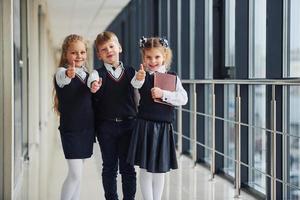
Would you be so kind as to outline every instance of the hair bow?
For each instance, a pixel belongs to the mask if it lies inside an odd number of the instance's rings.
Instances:
[[[145,46],[146,41],[147,43],[147,37],[146,39],[143,35],[140,39],[139,46],[140,48],[144,48]]]
[[[159,41],[162,45],[163,46],[167,48],[169,46],[168,41],[165,37],[161,38],[160,37]]]

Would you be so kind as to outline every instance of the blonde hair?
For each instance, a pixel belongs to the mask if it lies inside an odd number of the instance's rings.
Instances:
[[[94,42],[96,50],[98,51],[98,46],[101,46],[107,42],[111,40],[116,42],[120,45],[119,41],[115,33],[108,31],[104,31],[106,32],[103,32],[97,35],[95,42]]]
[[[71,43],[75,42],[80,41],[83,43],[84,43],[86,51],[87,51],[87,43],[82,36],[74,34],[70,34],[72,35],[69,35],[64,39],[61,50],[61,56],[59,64],[58,68],[59,67],[67,67],[66,64],[68,63],[67,58],[67,53],[69,46],[70,48]],[[56,83],[55,78],[55,76],[53,80],[54,84],[53,92],[54,100],[53,107],[55,111],[59,116],[60,114],[60,113],[58,109],[59,105],[59,101],[56,92],[55,85]]]
[[[68,61],[67,62],[67,57],[66,57],[68,49],[69,48],[71,43],[75,42],[80,41],[83,43],[84,43],[86,51],[87,51],[87,43],[83,38],[82,36],[74,34],[70,34],[72,35],[69,35],[64,39],[61,50],[61,56],[59,64],[59,67],[65,67],[65,65],[66,65]]]
[[[146,51],[151,49],[153,48],[157,48],[161,50],[164,56],[164,62],[167,72],[170,68],[170,67],[172,60],[172,51],[169,47],[167,40],[159,37],[154,37],[146,38],[142,37],[140,41],[140,45],[142,58],[143,60]]]

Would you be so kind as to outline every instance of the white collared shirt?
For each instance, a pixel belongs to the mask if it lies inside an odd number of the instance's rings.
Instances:
[[[70,83],[72,79],[67,76],[66,73],[67,68],[61,67],[59,67],[56,72],[55,76],[57,85],[61,88],[62,88],[66,85],[70,84]],[[83,67],[76,67],[75,70],[76,75],[78,75],[82,80],[86,80],[85,79],[87,75],[87,71],[86,67],[82,66]]]
[[[162,100],[175,106],[185,105],[186,104],[188,100],[187,93],[183,87],[181,82],[178,76],[177,75],[176,90],[173,92],[165,90],[162,90],[163,92]],[[134,77],[132,78],[131,83],[134,88],[139,89],[143,86],[145,80],[140,80],[142,81],[136,80],[136,76],[137,72],[136,72]],[[166,73],[166,68],[164,65],[159,68],[158,68],[157,72],[164,73]],[[154,73],[154,71],[148,71],[148,72],[150,75]]]
[[[113,77],[116,79],[120,79],[119,78],[122,73],[124,69],[123,64],[122,62],[119,62],[119,64],[117,68],[113,69],[114,68],[113,65],[112,65],[105,63],[104,64],[105,67],[110,74],[114,76]]]
[[[115,79],[119,79],[121,75],[124,70],[123,63],[121,62],[119,62],[119,64],[117,68],[113,69],[113,65],[107,64],[109,63],[104,63],[104,65],[106,69]],[[88,87],[91,87],[91,83],[94,81],[98,80],[99,79],[99,75],[97,71],[95,70],[93,70],[88,79],[87,83]]]

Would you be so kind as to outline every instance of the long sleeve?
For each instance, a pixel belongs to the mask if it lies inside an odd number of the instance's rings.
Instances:
[[[139,89],[143,86],[145,80],[140,80],[142,81],[137,80],[136,77],[137,72],[135,72],[135,76],[132,78],[131,83],[134,88]]]
[[[57,85],[61,88],[62,88],[66,85],[70,84],[71,80],[72,79],[67,76],[66,75],[66,68],[60,67],[57,69],[57,71],[55,75]]]
[[[99,75],[97,71],[95,70],[93,70],[92,73],[91,72],[89,78],[88,76],[87,85],[90,89],[91,87],[92,82],[98,80],[99,79]]]
[[[172,92],[164,90],[163,91],[163,95],[162,100],[175,106],[179,106],[184,105],[186,104],[188,100],[187,93],[183,87],[181,82],[177,75],[176,91]]]

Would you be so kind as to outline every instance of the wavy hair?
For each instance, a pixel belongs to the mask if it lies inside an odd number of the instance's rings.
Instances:
[[[65,67],[66,69],[68,61],[67,60],[67,53],[68,49],[73,42],[80,41],[84,43],[87,52],[87,43],[83,38],[82,36],[75,34],[70,34],[72,35],[68,35],[64,40],[61,49],[61,55],[59,65],[58,67]],[[53,103],[53,107],[55,112],[59,115],[60,115],[59,108],[58,110],[59,105],[59,101],[56,93],[55,84],[55,77],[54,75],[53,81],[54,85],[53,92],[53,98],[54,96]]]

